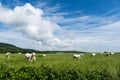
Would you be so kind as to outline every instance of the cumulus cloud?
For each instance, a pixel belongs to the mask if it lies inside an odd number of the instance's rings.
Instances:
[[[29,38],[30,38],[39,42],[40,44],[48,46],[52,48],[66,47],[69,44],[65,42],[59,38],[55,36],[57,31],[58,32],[62,31],[62,29],[55,23],[51,21],[46,18],[43,17],[43,10],[42,10],[38,8],[33,7],[31,4],[27,3],[25,5],[21,6],[17,6],[13,9],[4,8],[1,4],[0,7],[0,22],[2,23],[10,26],[14,29],[21,32],[26,36]]]

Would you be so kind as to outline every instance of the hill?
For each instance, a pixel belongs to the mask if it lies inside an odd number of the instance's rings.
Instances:
[[[3,53],[10,52],[15,53],[19,52],[23,53],[30,52],[39,52],[39,51],[31,49],[26,49],[20,48],[16,46],[11,44],[5,43],[0,42],[0,52]]]
[[[49,54],[56,53],[84,53],[86,52],[74,51],[41,51],[32,49],[28,49],[20,48],[16,46],[11,44],[5,43],[0,42],[0,53],[4,53],[8,52],[17,53],[21,52],[22,53],[32,52],[41,53],[51,53]]]

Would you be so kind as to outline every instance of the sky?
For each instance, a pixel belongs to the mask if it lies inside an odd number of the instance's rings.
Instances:
[[[0,42],[8,43],[13,44],[17,46],[22,48],[26,48],[44,51],[48,50],[63,51],[74,51],[72,50],[79,51],[87,51],[98,52],[109,51],[116,52],[120,51],[120,4],[119,6],[120,0],[0,0]]]

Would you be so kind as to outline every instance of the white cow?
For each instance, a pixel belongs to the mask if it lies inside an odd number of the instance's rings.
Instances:
[[[116,54],[114,52],[110,52],[111,55]]]
[[[42,54],[43,57],[47,56],[45,55],[47,54]]]
[[[106,56],[112,55],[111,54],[111,52],[104,51],[106,52],[102,53]]]
[[[92,53],[91,56],[96,56],[96,54],[94,53]]]
[[[19,53],[17,54],[21,54],[23,53]]]
[[[73,54],[73,58],[78,59],[79,59],[83,56],[80,54]]]
[[[31,61],[36,61],[35,53],[34,52],[32,53],[26,53],[25,56],[27,60],[33,62]]]
[[[8,58],[9,58],[11,53],[9,52],[8,52],[4,55]]]

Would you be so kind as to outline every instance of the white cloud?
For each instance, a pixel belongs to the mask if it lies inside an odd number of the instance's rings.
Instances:
[[[23,6],[16,6],[13,10],[6,8],[2,7],[2,5],[0,5],[0,22],[2,23],[10,26],[14,29],[21,32],[26,36],[30,38],[39,42],[41,42],[42,45],[45,45],[51,47],[51,49],[56,48],[63,47],[63,48],[67,46],[67,43],[63,41],[57,37],[56,37],[54,33],[57,31],[61,31],[62,29],[55,23],[49,20],[44,18],[42,15],[44,14],[42,10],[38,8],[33,7],[31,4],[28,3]]]

